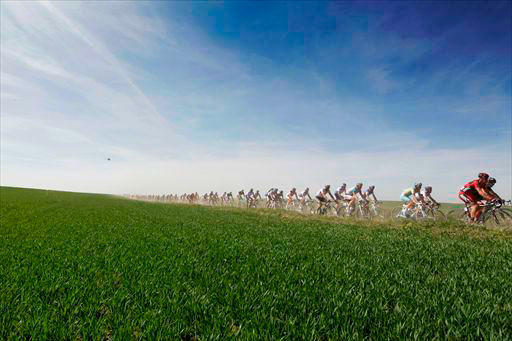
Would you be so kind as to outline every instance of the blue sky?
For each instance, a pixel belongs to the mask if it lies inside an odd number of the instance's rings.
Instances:
[[[402,189],[419,180],[432,185],[440,200],[454,200],[458,188],[482,169],[498,177],[497,189],[507,197],[511,197],[512,17],[511,2],[380,2],[192,2],[111,2],[107,3],[53,2],[1,2],[1,184],[20,186],[114,193],[152,193],[238,189],[252,187],[316,187],[361,181],[374,184],[383,198],[396,199]]]

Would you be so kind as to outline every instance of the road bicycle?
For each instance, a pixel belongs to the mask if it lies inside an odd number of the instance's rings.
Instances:
[[[337,202],[339,203],[337,206],[336,211],[336,215],[341,217],[345,216],[349,216],[349,204],[348,202],[344,200],[341,200]]]
[[[404,204],[400,207],[395,207],[392,211],[392,217],[398,219],[411,219],[415,221],[423,219],[427,217],[426,205],[421,202],[416,202],[412,209],[409,209],[407,214],[406,216],[402,215],[403,210],[407,207],[408,203]]]
[[[443,212],[440,209],[441,204],[435,204],[430,202],[426,204],[426,213],[428,218],[431,218],[437,220],[445,220],[447,219],[447,215]]]
[[[334,205],[333,207],[333,201],[329,200],[326,200],[322,205],[319,211],[318,212],[319,215],[323,215],[332,216],[336,215],[336,209]],[[313,206],[311,209],[311,213],[314,214],[318,213],[317,212],[317,207]]]
[[[311,213],[311,210],[312,212],[314,206],[313,201],[314,200],[309,199],[307,200],[305,200],[304,203],[300,202],[299,203],[299,211],[303,213]]]
[[[301,205],[299,201],[294,199],[290,202],[287,202],[285,208],[288,210],[294,211],[298,211],[301,212],[302,210]]]
[[[361,217],[370,219],[377,218],[383,218],[383,216],[380,212],[379,204],[372,200],[367,201],[359,200],[357,204],[357,208],[356,211],[360,216]]]

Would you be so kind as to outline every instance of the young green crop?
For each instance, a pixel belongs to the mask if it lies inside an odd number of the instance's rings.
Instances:
[[[252,211],[183,205],[156,204],[126,200],[110,196],[7,188],[1,188],[0,271],[0,338],[65,339],[194,339],[201,340],[235,338],[248,339],[314,339],[467,338],[506,339],[512,335],[512,291],[509,286],[512,270],[512,237],[505,232],[472,231],[460,226],[406,223],[390,226],[353,222],[341,224],[337,220],[305,217],[284,212]]]

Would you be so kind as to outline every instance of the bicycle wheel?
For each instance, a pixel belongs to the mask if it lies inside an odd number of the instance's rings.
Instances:
[[[463,209],[453,209],[455,210],[450,210],[447,215],[447,218],[450,218],[456,220],[462,221],[468,224],[469,220],[468,212]]]
[[[370,218],[375,219],[382,219],[384,218],[383,213],[382,215],[380,211],[377,206],[373,206],[370,210]]]
[[[498,213],[493,210],[488,210],[484,212],[483,212],[480,217],[479,219],[482,223],[490,225],[498,225],[500,224],[500,220],[499,213]]]
[[[390,217],[392,219],[400,219],[401,217],[399,216],[403,208],[402,206],[398,206],[400,207],[396,207],[391,210]]]
[[[502,209],[498,212],[500,212],[500,215],[504,223],[504,224],[508,224],[512,229],[512,211],[508,209]]]
[[[510,223],[512,223],[512,213],[506,210],[502,209],[497,209],[499,210],[490,210],[482,214],[481,220],[485,223],[489,225],[499,226],[506,225]]]
[[[447,217],[445,213],[437,209],[434,209],[429,212],[432,217],[436,220],[441,220],[443,221],[447,220]]]

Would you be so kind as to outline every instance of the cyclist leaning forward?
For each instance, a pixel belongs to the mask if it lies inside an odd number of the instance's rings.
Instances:
[[[296,188],[292,188],[292,189],[287,195],[287,207],[289,207],[292,203],[294,198],[294,196],[297,201],[299,200],[296,190]]]
[[[328,195],[333,201],[336,201],[330,190],[330,185],[326,185],[321,189],[319,190],[315,197],[317,199],[318,203],[318,208],[316,209],[316,213],[319,214],[322,207],[323,206],[327,203],[328,199]]]
[[[422,192],[421,190],[421,193],[426,204],[430,206],[436,206],[438,207],[442,205],[436,201],[432,196],[432,186],[426,186]]]
[[[399,215],[400,216],[405,218],[409,217],[409,211],[413,208],[416,203],[423,202],[423,198],[420,191],[421,191],[422,183],[414,183],[413,187],[405,189],[401,194],[400,199],[405,205]]]
[[[495,180],[489,181],[489,175],[486,173],[479,173],[478,178],[465,184],[459,191],[459,197],[465,204],[469,206],[469,218],[471,222],[476,222],[479,218],[483,210],[483,206],[479,205],[479,201],[490,201],[497,200],[501,201],[501,199],[491,188],[496,181]]]
[[[313,200],[312,199],[309,193],[309,189],[307,186],[304,191],[300,193],[299,192],[300,203],[301,205],[305,205],[306,199],[307,196],[309,198],[309,200]]]
[[[336,199],[336,210],[338,213],[340,209],[342,204],[345,199],[346,193],[346,183],[342,183],[342,185],[335,190],[334,195]]]
[[[358,198],[366,202],[368,200],[363,196],[362,191],[363,184],[358,182],[355,186],[347,191],[345,196],[345,200],[348,200],[349,204],[348,205],[348,215],[352,215],[353,212]]]

